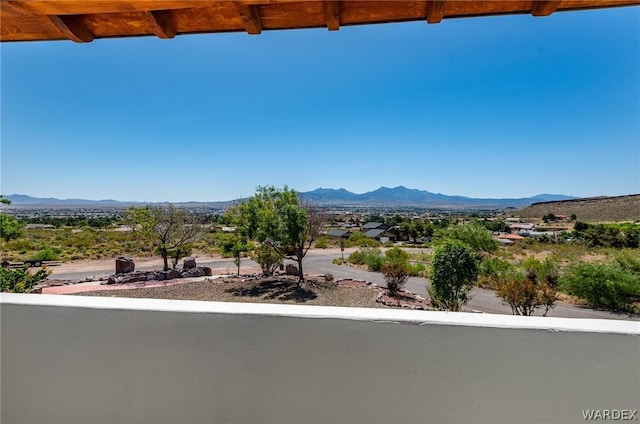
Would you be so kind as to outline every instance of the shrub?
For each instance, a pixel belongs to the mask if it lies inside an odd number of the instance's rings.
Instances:
[[[509,262],[502,259],[493,257],[489,257],[481,261],[479,265],[479,275],[483,277],[488,277],[496,279],[503,277],[514,268]]]
[[[458,242],[450,242],[445,243],[436,249],[433,259],[431,276],[432,280],[429,292],[433,302],[438,307],[452,311],[458,311],[462,305],[468,301],[468,294],[478,275],[478,266],[472,249],[465,245]]]
[[[348,256],[347,261],[347,262],[358,265],[363,265],[364,263],[364,252],[360,249],[353,252]]]
[[[377,272],[380,271],[384,262],[384,258],[377,249],[371,249],[372,251],[364,255],[364,263],[366,264],[369,271]]]
[[[45,269],[41,269],[32,274],[26,268],[14,269],[9,269],[0,267],[0,292],[6,292],[21,293],[31,289],[37,284],[45,279],[51,273]]]
[[[345,244],[346,247],[379,247],[380,243],[374,239],[371,238],[365,235],[363,232],[357,231],[350,235]]]
[[[537,283],[521,273],[513,273],[503,278],[496,286],[496,295],[509,305],[514,315],[519,315],[530,316],[534,314],[535,310],[544,307],[544,311],[543,316],[546,316],[549,310],[554,307],[557,297],[557,293],[556,289],[543,282]]]
[[[559,275],[559,268],[557,260],[550,258],[546,258],[542,261],[539,260],[532,257],[527,257],[522,263],[523,268],[527,274],[527,278],[533,282],[534,284],[539,282],[547,284],[552,287],[557,287]]]
[[[284,256],[266,244],[262,244],[251,253],[251,259],[252,259],[259,264],[262,270],[263,276],[271,276],[282,262]]]
[[[405,251],[397,247],[393,247],[393,248],[388,249],[385,254],[385,259],[389,261],[400,262],[408,262],[409,258],[409,254]]]
[[[399,291],[401,290],[409,277],[410,271],[408,264],[400,261],[394,261],[390,260],[383,263],[381,267],[381,271],[387,284],[387,288],[392,296],[397,296]]]
[[[30,260],[45,261],[55,261],[59,260],[59,253],[53,249],[49,247],[47,247],[37,252],[31,257],[29,258]]]
[[[418,262],[419,263],[409,264],[410,276],[426,277],[427,271],[426,273],[426,268],[425,264]]]
[[[561,290],[584,299],[591,307],[608,309],[616,311],[633,311],[633,302],[640,299],[640,275],[624,269],[615,264],[580,263],[570,268],[560,281]]]
[[[358,265],[366,265],[370,271],[379,271],[382,265],[383,257],[379,249],[371,248],[361,248],[356,251],[352,252],[349,256],[347,260],[349,262]]]
[[[330,239],[329,241],[328,237],[321,237],[317,239],[314,246],[319,249],[326,249],[329,245]]]
[[[330,282],[334,281],[334,277],[333,274],[329,273],[327,273],[323,275],[324,280],[326,283],[330,283]]]
[[[615,259],[618,265],[624,270],[632,272],[640,275],[640,255],[634,254],[630,251],[625,251],[615,256]]]

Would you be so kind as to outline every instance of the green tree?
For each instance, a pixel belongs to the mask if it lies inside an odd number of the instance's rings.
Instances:
[[[45,269],[41,269],[35,273],[30,273],[27,268],[11,269],[0,267],[0,292],[6,292],[21,293],[29,290],[42,281],[51,273]]]
[[[471,248],[459,242],[453,241],[449,241],[436,248],[433,258],[431,276],[432,280],[429,292],[435,305],[443,309],[454,311],[458,311],[469,299],[468,294],[477,278],[478,274],[478,265],[473,252]]]
[[[0,213],[0,236],[4,242],[8,242],[17,238],[22,235],[22,223],[12,216],[4,213]]]
[[[454,240],[460,241],[470,247],[475,253],[478,258],[495,251],[498,249],[498,242],[492,238],[492,233],[482,225],[475,223],[468,224],[452,225],[445,229],[436,232],[436,244],[442,244]]]
[[[169,257],[173,258],[175,265],[185,253],[190,251],[191,245],[202,235],[202,227],[196,217],[185,210],[170,204],[166,207],[148,206],[143,208],[132,206],[125,211],[125,223],[153,244],[157,253],[162,257],[165,271],[169,270]]]
[[[296,191],[285,186],[283,189],[278,189],[273,186],[264,186],[257,189],[255,195],[238,205],[238,229],[249,239],[268,245],[283,256],[289,254],[294,257],[298,265],[299,283],[304,282],[303,259],[314,242],[319,236],[325,217],[321,210],[310,205],[302,205],[299,200]]]

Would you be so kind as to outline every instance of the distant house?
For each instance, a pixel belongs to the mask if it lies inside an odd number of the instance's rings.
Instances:
[[[510,224],[509,226],[513,232],[529,231],[533,231],[535,228],[535,224],[531,223],[517,223],[515,224]]]
[[[25,227],[25,229],[30,230],[40,229],[41,230],[51,230],[55,229],[55,226],[48,224],[27,224]]]
[[[326,236],[331,237],[343,239],[346,239],[350,236],[350,232],[346,230],[338,229],[331,229],[325,233]]]
[[[384,229],[371,229],[365,232],[365,234],[368,237],[374,239],[383,243],[388,241],[395,242],[396,240],[396,234],[389,232]]]
[[[367,232],[369,230],[376,230],[380,229],[385,230],[389,227],[384,224],[385,223],[375,222],[371,222],[367,223],[362,226],[362,230],[363,232]]]
[[[502,241],[507,240],[513,242],[524,240],[524,237],[516,234],[504,233],[502,233],[497,236],[497,240]]]

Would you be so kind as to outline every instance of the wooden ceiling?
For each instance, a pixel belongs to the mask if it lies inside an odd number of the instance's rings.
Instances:
[[[563,0],[559,1],[493,0],[476,1],[468,0],[376,1],[345,0],[341,1],[259,0],[220,1],[202,0],[0,0],[0,41],[65,40],[88,42],[101,38],[147,36],[170,38],[184,34],[230,32],[244,31],[250,34],[259,34],[264,30],[319,28],[338,30],[341,26],[410,21],[421,21],[432,24],[439,23],[444,19],[509,14],[529,14],[535,16],[546,16],[558,12],[619,6],[640,5],[640,0]]]

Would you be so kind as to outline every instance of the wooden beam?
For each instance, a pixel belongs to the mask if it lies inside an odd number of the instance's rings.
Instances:
[[[262,33],[262,24],[257,6],[251,5],[237,4],[237,7],[244,24],[246,32],[249,34],[256,35]]]
[[[144,11],[157,10],[165,10],[203,7],[213,2],[201,0],[91,0],[0,0],[3,7],[6,2],[11,3],[11,7],[18,10],[21,14],[36,15],[82,15],[108,13],[120,13]]]
[[[340,22],[340,2],[336,0],[329,0],[324,2],[325,16],[328,30],[331,31],[339,30]]]
[[[176,34],[175,28],[172,22],[171,17],[171,12],[165,10],[161,11],[153,11],[147,12],[147,19],[153,31],[156,36],[163,39],[167,39],[174,38]]]
[[[555,12],[558,7],[561,3],[561,1],[556,1],[536,0],[532,2],[531,13],[534,16],[548,16]]]
[[[444,5],[444,0],[427,0],[426,18],[428,23],[431,24],[440,23],[444,15],[443,11]]]
[[[81,43],[94,41],[94,36],[78,16],[64,16],[48,15],[49,20],[70,40]]]

